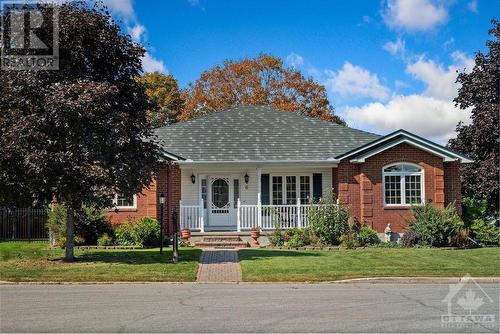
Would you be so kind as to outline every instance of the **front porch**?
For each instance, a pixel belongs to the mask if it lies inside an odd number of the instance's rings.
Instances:
[[[308,213],[311,208],[318,204],[301,204],[300,198],[296,199],[297,204],[289,205],[264,205],[260,202],[254,205],[247,204],[243,205],[238,197],[236,207],[234,210],[236,214],[236,221],[225,226],[215,226],[215,228],[206,225],[205,221],[207,214],[202,204],[198,205],[184,205],[180,202],[180,229],[187,228],[193,231],[205,232],[208,231],[237,231],[235,232],[249,231],[253,228],[259,227],[263,230],[271,230],[278,227],[282,229],[303,228],[309,226]],[[228,212],[229,217],[235,215],[231,212]]]
[[[188,228],[194,232],[220,232],[225,231],[244,232],[258,227],[262,230],[272,230],[278,227],[284,229],[308,227],[308,214],[310,210],[325,193],[331,189],[332,179],[332,168],[336,167],[336,163],[328,162],[317,162],[315,163],[270,163],[260,166],[249,163],[207,164],[180,163],[181,173],[181,200],[179,204],[179,220],[181,229]]]

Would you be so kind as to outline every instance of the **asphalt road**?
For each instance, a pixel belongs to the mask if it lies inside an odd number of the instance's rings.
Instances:
[[[0,332],[7,332],[399,332],[499,332],[499,288],[497,284],[480,284],[490,300],[477,289],[470,305],[477,307],[479,298],[484,303],[471,314],[494,315],[495,323],[458,324],[444,325],[441,315],[447,315],[447,303],[442,302],[449,290],[448,284],[386,284],[360,283],[338,284],[251,284],[234,285],[224,284],[158,284],[74,285],[0,285]]]

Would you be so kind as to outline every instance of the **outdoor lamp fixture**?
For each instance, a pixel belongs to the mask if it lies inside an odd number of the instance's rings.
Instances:
[[[246,173],[244,177],[244,180],[247,185],[249,181],[249,175]]]
[[[160,204],[160,224],[161,228],[160,239],[160,254],[164,253],[163,252],[163,248],[164,230],[164,210],[165,196],[164,192],[161,192],[159,196]]]
[[[195,183],[196,178],[194,174],[192,172],[191,179],[192,184],[196,184]]]

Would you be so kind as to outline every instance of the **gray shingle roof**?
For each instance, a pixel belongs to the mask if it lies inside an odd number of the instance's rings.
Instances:
[[[191,120],[166,126],[155,130],[164,150],[177,156],[195,161],[241,161],[322,160],[328,160],[381,137],[374,134],[324,121],[294,113],[274,109],[264,106],[237,106],[229,109],[204,115]]]

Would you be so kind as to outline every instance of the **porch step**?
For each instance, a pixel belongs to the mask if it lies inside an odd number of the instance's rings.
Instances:
[[[195,246],[201,248],[243,248],[248,247],[248,243],[241,240],[240,236],[218,235],[212,235],[208,236],[204,236],[201,241],[195,242]]]

